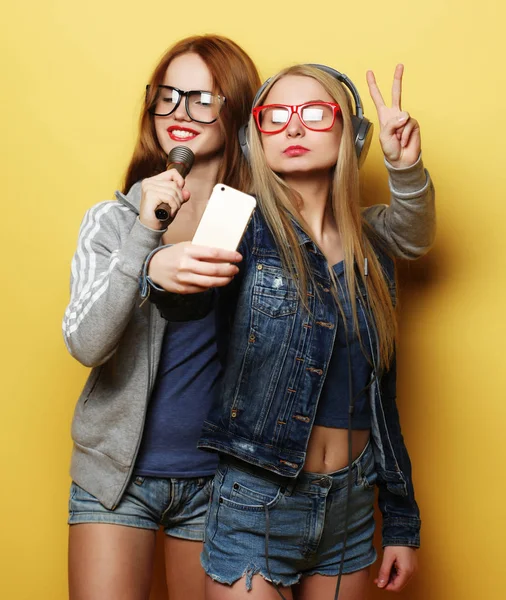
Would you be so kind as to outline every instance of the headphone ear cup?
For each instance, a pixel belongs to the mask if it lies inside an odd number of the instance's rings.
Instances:
[[[365,117],[360,118],[354,115],[352,118],[352,122],[354,133],[354,138],[356,154],[358,159],[359,169],[364,162],[366,157],[372,140],[373,132],[373,124]]]
[[[238,137],[241,150],[248,164],[250,164],[250,151],[248,143],[248,122],[239,129],[238,133]],[[262,85],[256,94],[253,101],[253,107],[255,106],[258,100],[269,83],[272,78],[268,78]]]
[[[238,137],[241,150],[248,164],[250,163],[250,154],[248,142],[248,124],[244,124],[246,125],[241,126],[238,132]]]

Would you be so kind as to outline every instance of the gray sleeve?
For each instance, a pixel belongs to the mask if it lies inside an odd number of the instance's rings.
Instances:
[[[71,276],[71,296],[62,324],[64,339],[70,353],[85,366],[96,366],[102,364],[114,353],[135,307],[139,301],[139,277],[144,259],[151,250],[158,245],[163,231],[154,231],[142,225],[137,217],[134,222],[123,213],[131,214],[128,208],[117,202],[105,202],[96,205],[87,212],[80,229],[77,249],[72,261]]]
[[[436,226],[435,213],[435,199],[434,188],[429,173],[424,169],[421,154],[416,163],[407,168],[397,169],[385,161],[389,174],[389,184],[391,195],[390,205],[376,205],[363,209],[363,217],[387,245],[396,257],[410,259],[416,259],[426,254],[434,242]]]

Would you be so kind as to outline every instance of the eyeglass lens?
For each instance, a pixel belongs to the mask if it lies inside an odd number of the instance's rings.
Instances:
[[[211,122],[217,119],[222,106],[222,102],[219,96],[206,91],[194,91],[183,94],[188,97],[183,99],[183,95],[178,90],[168,87],[159,87],[157,93],[152,110],[153,114],[160,116],[166,116],[172,113],[176,108],[180,101],[186,101],[185,105],[190,118],[197,121],[206,122]]]

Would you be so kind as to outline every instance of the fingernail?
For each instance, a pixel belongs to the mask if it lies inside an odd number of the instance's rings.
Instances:
[[[399,117],[398,120],[400,122],[404,121],[408,118],[407,117],[406,115],[403,115]]]

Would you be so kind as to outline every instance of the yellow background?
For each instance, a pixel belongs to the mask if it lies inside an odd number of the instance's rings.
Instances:
[[[73,407],[88,372],[67,354],[59,327],[68,298],[69,267],[81,218],[90,205],[110,197],[119,185],[133,146],[144,85],[160,54],[176,40],[189,34],[212,32],[232,36],[251,54],[265,77],[289,63],[312,61],[326,63],[348,74],[360,88],[368,117],[377,120],[365,83],[365,70],[372,67],[387,97],[395,63],[405,62],[404,107],[421,122],[424,158],[437,187],[438,237],[433,253],[418,263],[402,266],[401,360],[399,405],[416,475],[417,496],[423,512],[423,547],[419,553],[421,571],[408,590],[397,597],[412,600],[494,600],[503,597],[505,548],[504,354],[506,290],[506,255],[504,137],[505,68],[504,24],[506,12],[497,1],[427,0],[423,2],[274,2],[270,0],[172,3],[155,0],[145,3],[110,0],[27,2],[6,1],[2,9],[1,72],[1,251],[2,263],[1,332],[2,365],[0,417],[0,597],[9,600],[62,600],[67,597],[66,570],[68,467],[71,446],[69,428]],[[367,202],[387,201],[386,180],[377,140],[362,173]],[[160,567],[151,599],[164,599]],[[374,600],[387,593],[372,592]]]

